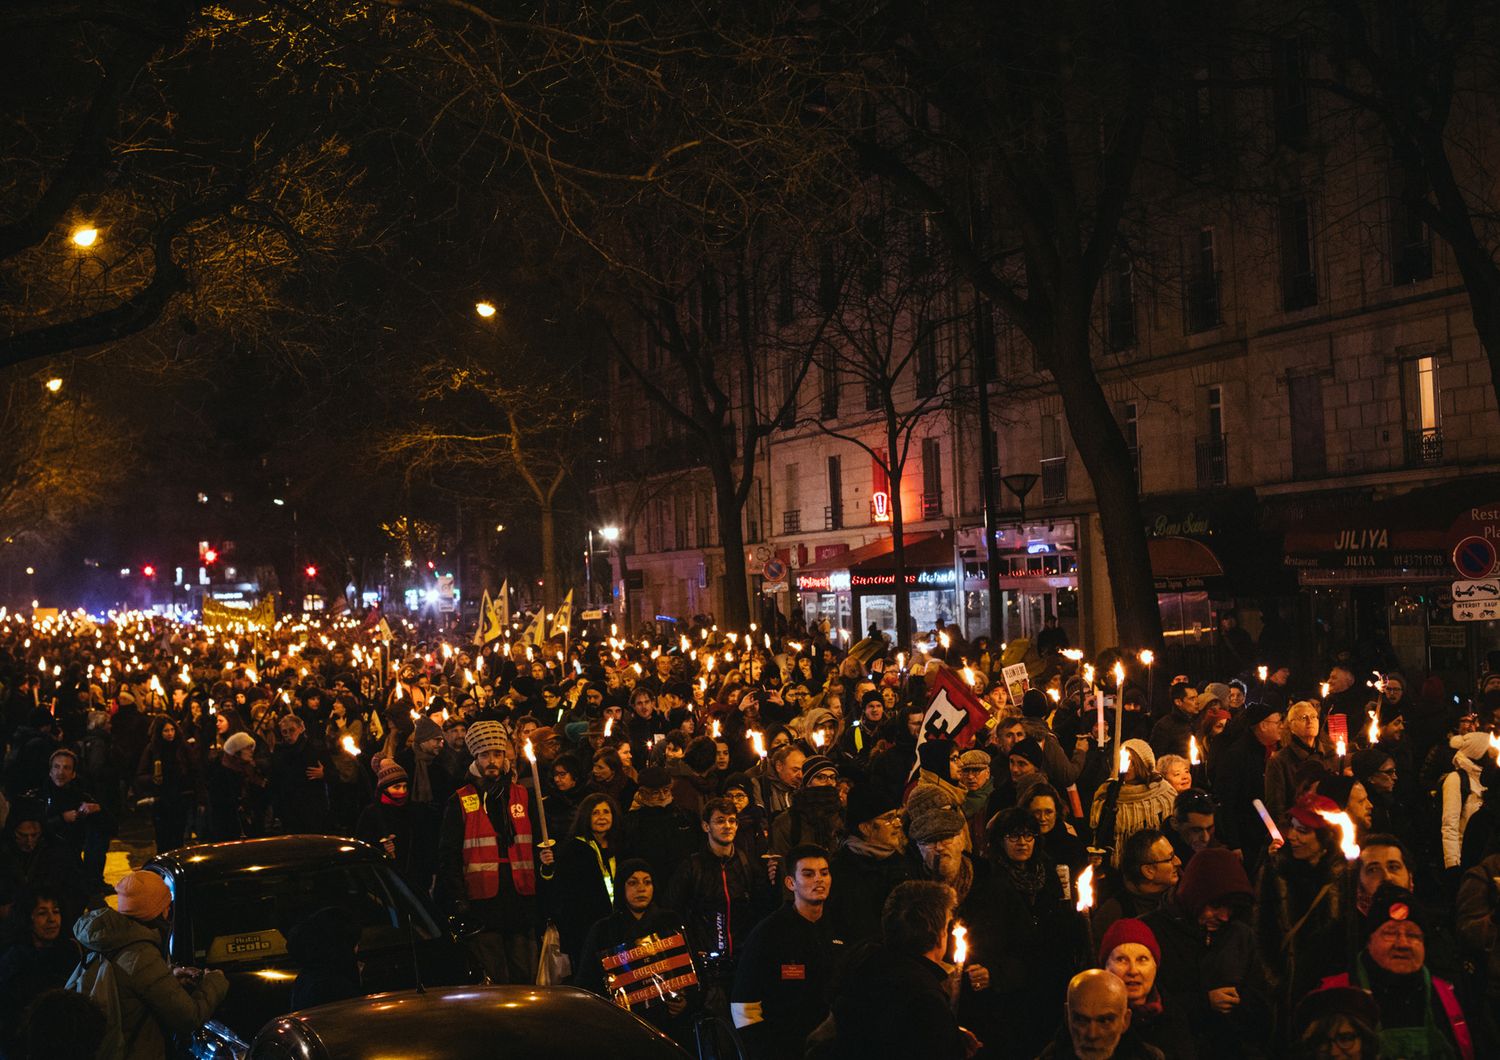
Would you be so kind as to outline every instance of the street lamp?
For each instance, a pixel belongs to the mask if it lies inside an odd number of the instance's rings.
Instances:
[[[587,599],[591,607],[595,602],[592,577],[594,548],[594,528],[590,527],[587,532],[586,583]],[[618,541],[620,534],[619,528],[615,526],[609,526],[598,529],[599,536],[605,541],[611,545]]]
[[[88,248],[93,246],[97,241],[99,234],[98,228],[88,225],[82,225],[73,230],[70,237],[72,242],[80,248]]]
[[[486,300],[482,300],[475,303],[475,312],[482,318],[488,319],[494,316],[497,311],[496,307],[493,303]]]
[[[613,544],[618,541],[621,532],[619,527],[611,525],[601,528],[599,532],[601,537],[608,543]]]
[[[64,383],[62,377],[51,377],[44,384],[46,389],[50,392],[55,394],[60,391]]]

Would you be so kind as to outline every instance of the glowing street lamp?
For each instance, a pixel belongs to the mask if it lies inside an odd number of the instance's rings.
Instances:
[[[497,310],[495,305],[491,302],[482,300],[475,303],[475,312],[482,318],[488,319],[496,315]]]
[[[599,529],[600,535],[604,541],[611,543],[618,541],[621,533],[620,528],[616,526],[607,526]]]
[[[97,241],[99,234],[99,230],[93,226],[83,225],[74,229],[70,236],[72,243],[81,248],[88,248],[93,246]]]
[[[44,384],[46,389],[50,392],[56,394],[62,389],[64,382],[61,377],[51,377]]]

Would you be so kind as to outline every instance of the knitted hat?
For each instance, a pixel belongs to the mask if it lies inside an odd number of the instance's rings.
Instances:
[[[424,714],[415,719],[412,738],[413,746],[427,740],[442,737],[442,731],[438,724],[429,716]]]
[[[1133,753],[1143,764],[1148,772],[1154,772],[1156,764],[1155,754],[1149,744],[1139,739],[1130,739],[1123,742],[1123,748]]]
[[[1383,725],[1404,717],[1406,710],[1406,699],[1404,695],[1399,701],[1393,702],[1382,700],[1379,707],[1379,722]]]
[[[1368,940],[1369,936],[1389,921],[1406,921],[1416,924],[1426,934],[1430,931],[1431,925],[1425,909],[1418,902],[1412,892],[1391,883],[1383,883],[1372,897],[1370,907],[1361,924],[1363,940]]]
[[[115,885],[118,912],[140,922],[147,923],[164,917],[172,903],[172,895],[162,877],[155,873],[145,870],[138,870],[125,874]]]
[[[947,739],[939,740],[927,739],[918,748],[918,756],[921,769],[928,771],[945,780],[950,777],[949,760],[955,750],[953,742]],[[804,767],[804,777],[806,774],[806,767]]]
[[[1181,909],[1194,918],[1206,905],[1225,905],[1234,900],[1250,900],[1253,896],[1253,890],[1240,858],[1230,849],[1218,847],[1208,847],[1192,856],[1183,871],[1175,893],[1175,899]]]
[[[1310,992],[1298,1005],[1296,1011],[1295,1026],[1305,1028],[1316,1020],[1330,1016],[1341,1016],[1347,1018],[1355,1026],[1371,1033],[1380,1026],[1380,1011],[1370,992],[1356,987],[1330,987]]]
[[[253,750],[256,746],[256,741],[248,732],[240,731],[232,734],[225,739],[223,746],[224,753],[234,757],[247,749]]]
[[[863,712],[864,707],[873,702],[877,702],[884,706],[884,697],[877,688],[873,688],[866,691],[862,696],[860,702],[861,712]]]
[[[803,765],[801,787],[808,787],[815,776],[820,773],[832,772],[837,776],[838,770],[834,763],[824,755],[814,755],[807,758]]]
[[[1461,754],[1475,762],[1481,762],[1490,750],[1489,733],[1480,731],[1452,737],[1448,743]]]
[[[858,825],[866,823],[901,807],[900,801],[885,786],[871,783],[863,783],[855,786],[849,791],[844,817],[846,828],[850,834],[854,834]]]
[[[383,791],[394,783],[408,783],[409,776],[402,766],[393,758],[386,758],[382,762],[376,774],[377,790]]]
[[[445,733],[457,727],[466,725],[467,723],[463,717],[456,713],[452,713],[442,724],[442,729]]]
[[[1220,707],[1210,707],[1204,712],[1210,726],[1219,721],[1228,722],[1232,717],[1231,712],[1227,709]]]
[[[642,790],[659,790],[671,787],[672,783],[672,777],[663,766],[650,766],[640,771],[637,783],[638,788]]]
[[[1016,742],[1012,747],[1010,753],[1011,757],[1019,757],[1029,762],[1038,770],[1045,770],[1045,754],[1041,744],[1035,739],[1028,736]]]
[[[961,755],[959,765],[961,769],[971,769],[988,768],[991,763],[990,755],[985,751],[974,749],[966,751]]]
[[[1328,797],[1314,793],[1308,793],[1298,800],[1288,812],[1290,818],[1312,831],[1333,827],[1332,823],[1322,816],[1323,813],[1337,814],[1341,812],[1338,804]]]
[[[1049,707],[1049,701],[1045,694],[1038,688],[1029,688],[1025,693],[1022,699],[1021,708],[1023,716],[1030,718],[1041,718],[1047,715]]]
[[[1247,704],[1244,711],[1245,723],[1249,726],[1253,727],[1272,715],[1285,713],[1282,708],[1269,703],[1257,701]]]
[[[1227,707],[1231,693],[1228,685],[1221,682],[1211,682],[1204,687],[1203,692],[1204,696],[1217,700],[1218,703]]]
[[[1140,919],[1127,917],[1115,921],[1105,933],[1101,941],[1099,951],[1099,960],[1102,965],[1115,948],[1123,944],[1134,943],[1144,946],[1151,954],[1154,960],[1159,964],[1161,960],[1160,946],[1154,933],[1149,926]]]
[[[749,776],[741,771],[726,776],[721,783],[719,788],[720,794],[726,794],[731,789],[739,790],[752,797],[754,793],[753,783]]]
[[[482,720],[475,723],[466,730],[465,742],[471,755],[476,757],[486,751],[501,751],[508,755],[513,755],[511,739],[501,722],[490,720]]]
[[[909,818],[908,835],[912,842],[919,843],[934,842],[960,834],[966,828],[966,821],[960,809],[952,803],[951,798],[933,785],[914,790],[905,808]]]

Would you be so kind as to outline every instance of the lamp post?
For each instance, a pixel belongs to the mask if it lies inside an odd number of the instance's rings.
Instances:
[[[621,535],[620,527],[613,525],[609,525],[599,529],[599,535],[611,548],[617,544]],[[590,527],[590,545],[589,568],[591,574],[592,566],[592,537],[593,531]],[[624,591],[622,587],[622,615],[629,613],[624,606],[625,602]],[[611,609],[613,603],[611,591]],[[592,601],[592,589],[591,591],[591,603]]]

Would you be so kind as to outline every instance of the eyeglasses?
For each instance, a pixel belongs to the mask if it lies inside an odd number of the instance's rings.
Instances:
[[[1398,772],[1396,768],[1392,767],[1392,768],[1376,770],[1373,775],[1378,775],[1394,777],[1398,775]]]
[[[1016,832],[1007,834],[1003,837],[1008,841],[1020,843],[1021,842],[1033,842],[1038,838],[1035,832]]]

